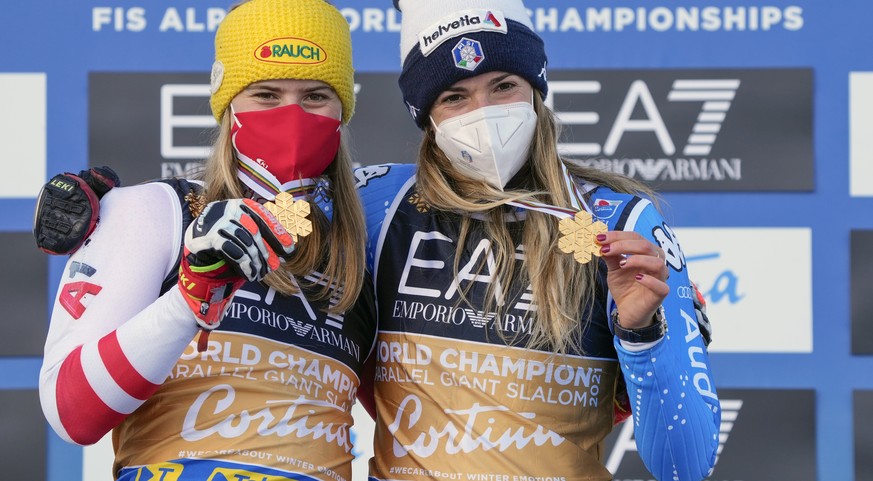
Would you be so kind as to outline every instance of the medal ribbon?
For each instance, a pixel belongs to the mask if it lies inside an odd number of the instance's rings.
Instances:
[[[561,166],[566,188],[570,194],[570,201],[574,209],[563,208],[544,203],[533,201],[511,201],[507,203],[519,208],[541,212],[554,216],[560,219],[572,218],[579,212],[583,210],[592,216],[593,214],[588,205],[582,200],[582,196],[576,184],[572,179],[565,165],[561,162]]]
[[[259,196],[268,200],[272,200],[281,192],[288,192],[295,197],[299,197],[310,193],[315,190],[316,179],[309,179],[293,180],[282,184],[278,179],[258,163],[245,156],[244,154],[238,153],[238,178],[247,186]]]
[[[559,228],[562,235],[557,245],[562,252],[573,254],[575,260],[580,263],[587,263],[594,256],[600,256],[600,249],[595,240],[596,235],[607,230],[606,225],[599,220],[595,221],[588,205],[584,202],[576,184],[572,179],[565,165],[561,163],[564,180],[570,196],[570,201],[575,210],[554,206],[536,201],[511,201],[507,204],[527,210],[531,210],[551,215],[560,219]]]

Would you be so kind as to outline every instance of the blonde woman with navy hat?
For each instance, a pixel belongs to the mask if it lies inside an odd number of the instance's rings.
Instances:
[[[175,179],[112,189],[99,202],[99,219],[88,240],[70,257],[58,288],[40,378],[40,393],[45,416],[58,436],[77,444],[92,444],[111,431],[115,453],[113,476],[120,480],[187,480],[292,479],[349,480],[351,476],[351,408],[361,381],[360,370],[373,344],[372,294],[364,275],[364,220],[344,139],[344,127],[354,112],[354,87],[349,26],[337,9],[323,0],[250,0],[230,10],[216,32],[210,106],[219,125],[213,153],[206,161],[201,182]],[[42,198],[64,195],[52,187],[71,185],[67,192],[86,188],[75,175],[62,175],[47,186]]]
[[[377,424],[371,479],[612,480],[604,460],[604,439],[621,420],[633,423],[638,451],[656,480],[700,480],[710,474],[717,455],[720,409],[707,357],[708,323],[699,323],[691,286],[679,240],[653,204],[653,192],[629,178],[575,166],[558,155],[555,117],[543,103],[548,90],[546,53],[541,38],[535,33],[523,4],[517,0],[400,0],[394,4],[402,11],[400,86],[407,111],[424,134],[416,165],[388,165],[360,191],[368,216],[369,250],[379,321],[374,370],[374,396]]]

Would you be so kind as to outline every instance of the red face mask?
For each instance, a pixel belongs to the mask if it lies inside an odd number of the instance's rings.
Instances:
[[[273,198],[288,183],[321,175],[334,159],[340,144],[340,120],[304,111],[299,105],[294,104],[265,110],[233,113],[234,121],[231,131],[233,145],[240,162],[240,178],[264,198]],[[264,195],[266,190],[271,195]]]

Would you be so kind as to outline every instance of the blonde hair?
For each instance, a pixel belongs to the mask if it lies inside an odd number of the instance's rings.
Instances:
[[[557,152],[558,127],[554,115],[543,103],[540,95],[534,95],[534,108],[537,115],[537,125],[527,164],[520,174],[527,174],[526,183],[516,189],[498,190],[481,181],[472,179],[459,172],[436,145],[433,126],[427,124],[418,159],[417,188],[423,203],[439,210],[460,214],[459,240],[456,249],[454,271],[457,276],[459,260],[472,226],[471,213],[477,213],[487,218],[482,224],[487,238],[493,243],[492,250],[496,264],[492,271],[495,281],[490,283],[486,295],[486,309],[501,312],[503,308],[494,305],[495,294],[507,300],[513,281],[524,286],[530,284],[536,308],[527,347],[534,349],[545,349],[556,353],[581,352],[581,337],[575,334],[586,327],[583,320],[589,316],[597,290],[598,262],[579,264],[569,255],[561,253],[557,247],[559,235],[556,218],[548,214],[527,210],[520,242],[524,247],[524,261],[519,269],[515,262],[515,246],[505,220],[509,201],[522,200],[536,201],[572,209],[570,194],[566,189],[561,163],[576,177],[617,191],[654,197],[653,192],[644,185],[628,177],[575,165],[562,159]],[[470,302],[462,292],[462,302]],[[500,285],[503,292],[496,292]]]
[[[332,220],[328,219],[320,207],[310,200],[310,219],[313,223],[313,231],[310,235],[300,238],[294,255],[277,270],[267,275],[264,283],[286,296],[300,292],[295,283],[314,290],[313,299],[330,299],[329,312],[340,313],[348,310],[355,302],[363,286],[365,265],[365,224],[362,207],[356,190],[350,155],[346,142],[347,133],[344,125],[340,145],[334,160],[323,174],[327,181],[325,193],[332,203]],[[231,140],[232,113],[225,111],[220,124],[210,157],[206,161],[202,176],[205,183],[206,202],[244,197],[246,191],[237,178],[238,167]],[[312,281],[303,278],[318,273]]]

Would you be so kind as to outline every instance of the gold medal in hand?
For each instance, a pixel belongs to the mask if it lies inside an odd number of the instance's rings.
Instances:
[[[280,223],[292,236],[296,242],[301,237],[309,235],[313,229],[311,221],[307,218],[310,213],[310,206],[308,202],[303,200],[294,200],[293,196],[286,192],[281,192],[276,196],[274,201],[265,203],[264,207],[275,216]]]
[[[561,219],[558,226],[562,236],[558,241],[558,248],[565,253],[572,253],[576,261],[582,264],[589,262],[593,256],[601,256],[600,246],[596,242],[596,235],[607,231],[607,226],[601,221],[594,221],[591,215],[584,211],[579,211],[574,216]]]

